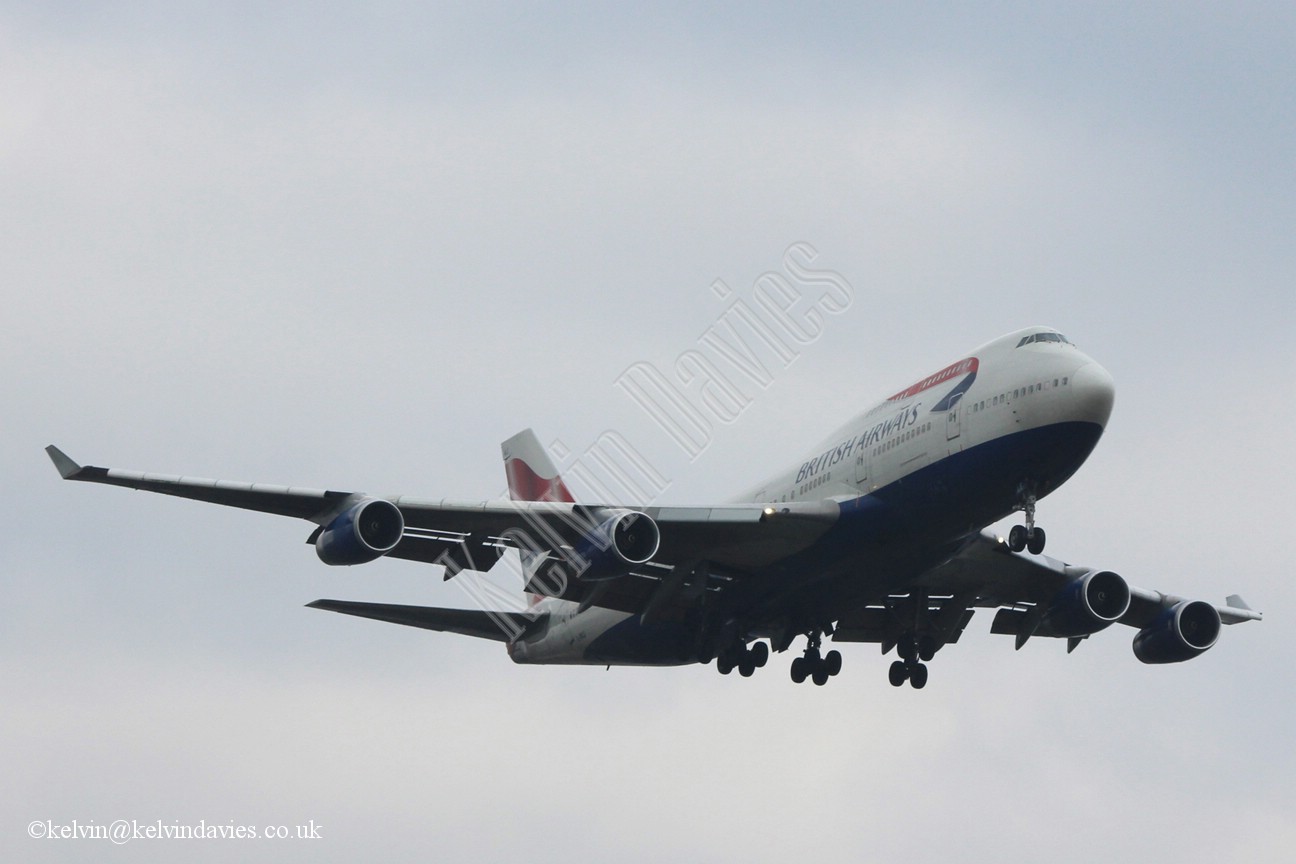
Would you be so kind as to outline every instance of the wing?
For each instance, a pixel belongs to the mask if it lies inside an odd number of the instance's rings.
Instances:
[[[661,603],[665,588],[681,589],[702,580],[727,578],[769,565],[810,546],[836,522],[840,509],[832,502],[801,502],[777,506],[747,505],[630,508],[543,501],[481,501],[433,500],[399,496],[377,499],[362,493],[222,481],[78,465],[53,445],[46,451],[64,479],[119,486],[308,520],[320,526],[308,540],[313,543],[333,520],[366,501],[381,500],[396,506],[404,522],[399,539],[384,555],[446,566],[446,579],[463,570],[488,570],[508,547],[550,556],[556,565],[566,562],[606,525],[608,515],[629,511],[648,515],[660,533],[656,554],[621,578],[585,583],[571,568],[526,586],[528,591],[636,613]]]
[[[484,611],[320,599],[308,604],[307,607],[426,629],[454,633],[508,643],[543,625],[545,616],[522,612]]]
[[[1068,638],[1070,651],[1085,637],[1116,622],[1151,634],[1161,622],[1179,629],[1191,623],[1179,619],[1185,611],[1209,617],[1208,608],[1218,616],[1213,628],[1263,618],[1236,595],[1229,597],[1225,606],[1215,606],[1156,591],[1127,586],[1117,574],[1066,563],[1049,557],[1013,553],[1003,539],[987,531],[971,537],[950,559],[926,572],[914,584],[915,591],[854,612],[839,621],[834,640],[880,642],[887,651],[919,622],[919,629],[931,634],[941,645],[956,641],[976,607],[997,609],[991,632],[1015,636],[1018,649],[1033,635]],[[1211,646],[1213,636],[1196,644],[1196,654]],[[1175,662],[1168,659],[1149,659],[1144,662]],[[1147,651],[1149,657],[1160,656],[1156,650]]]

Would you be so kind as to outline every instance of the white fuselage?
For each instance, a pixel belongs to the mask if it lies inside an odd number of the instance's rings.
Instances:
[[[917,472],[969,450],[1024,432],[1065,424],[1082,423],[1105,427],[1114,399],[1112,379],[1105,369],[1051,329],[1034,326],[985,344],[964,358],[916,382],[849,421],[804,455],[798,463],[737,497],[742,502],[769,503],[828,500],[846,502],[878,493]],[[594,642],[635,616],[593,606],[580,612],[574,602],[545,598],[534,611],[548,616],[547,626],[534,635],[509,645],[510,658],[519,663],[602,663],[589,652]]]
[[[1113,386],[1109,372],[1068,342],[1032,342],[1017,348],[1021,339],[1041,332],[1041,328],[1031,328],[1000,338],[855,417],[823,441],[801,463],[743,494],[739,500],[756,503],[830,499],[865,495],[897,481],[934,462],[985,443],[1023,431],[1066,422],[1085,421],[1104,426],[1112,408]],[[938,406],[949,390],[970,377],[967,389],[948,406]]]

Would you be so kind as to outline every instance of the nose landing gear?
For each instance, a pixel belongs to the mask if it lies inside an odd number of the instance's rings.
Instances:
[[[1017,507],[1025,512],[1025,524],[1013,526],[1009,533],[1008,544],[1010,549],[1015,552],[1027,550],[1032,554],[1041,554],[1045,547],[1046,536],[1044,530],[1035,525],[1036,496],[1032,493],[1022,493],[1022,503]]]

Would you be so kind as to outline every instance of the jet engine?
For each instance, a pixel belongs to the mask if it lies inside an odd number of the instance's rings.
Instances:
[[[649,561],[657,552],[660,542],[660,531],[653,519],[643,513],[629,510],[609,511],[611,515],[581,539],[574,550],[580,558],[576,563],[586,563],[576,576],[583,581],[599,581],[623,576],[634,566]]]
[[[1063,637],[1077,637],[1090,635],[1100,631],[1121,618],[1128,610],[1131,600],[1130,590],[1122,577],[1111,571],[1093,570],[1072,582],[1055,596],[1048,606],[1036,635]]]
[[[1156,621],[1138,633],[1133,640],[1133,649],[1136,656],[1142,663],[1155,664],[1180,662],[1194,658],[1212,647],[1217,640],[1221,629],[1221,619],[1218,611],[1211,605],[1202,601],[1184,601],[1163,612]]]
[[[314,542],[318,556],[324,563],[331,565],[351,565],[371,562],[393,550],[400,541],[404,528],[404,519],[399,509],[389,501],[371,498],[360,501],[337,516],[316,535]]]

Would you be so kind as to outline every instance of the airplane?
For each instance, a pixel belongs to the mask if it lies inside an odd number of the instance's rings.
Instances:
[[[1046,532],[1036,522],[1036,504],[1074,475],[1097,445],[1114,405],[1114,380],[1104,368],[1052,327],[1030,327],[995,339],[873,405],[801,455],[799,462],[726,503],[706,507],[578,503],[530,428],[501,444],[510,499],[480,501],[433,500],[218,481],[81,466],[52,445],[46,451],[64,479],[121,486],[304,519],[316,525],[308,540],[326,565],[356,565],[387,556],[441,565],[447,580],[467,571],[488,571],[515,549],[529,604],[524,610],[460,609],[321,599],[308,607],[503,642],[513,663],[660,666],[716,662],[717,671],[749,676],[802,636],[806,647],[791,663],[791,679],[822,685],[842,670],[840,650],[823,651],[823,640],[874,643],[896,656],[887,673],[891,685],[924,688],[933,655],[958,641],[977,609],[995,610],[990,632],[1012,636],[1018,650],[1032,637],[1066,639],[1068,651],[1116,622],[1134,628],[1133,653],[1144,664],[1175,663],[1195,658],[1215,645],[1223,626],[1263,618],[1235,594],[1223,606],[1131,586],[1111,570],[1068,564],[1044,555]],[[1023,516],[1004,539],[986,528],[1015,512]]]

